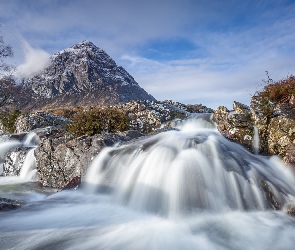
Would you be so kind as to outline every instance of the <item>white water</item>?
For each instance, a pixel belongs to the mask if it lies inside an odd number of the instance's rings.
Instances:
[[[260,145],[260,141],[258,128],[255,125],[254,128],[254,132],[253,141],[253,145],[254,153],[257,154],[259,153]]]
[[[40,190],[32,189],[29,193],[28,188],[22,194],[23,184],[0,185],[0,197],[19,195],[29,203],[21,209],[0,214],[0,235],[1,249],[135,249],[230,249],[234,250],[245,249],[258,249],[262,250],[277,249],[293,250],[295,243],[295,218],[286,215],[284,211],[275,211],[263,192],[259,183],[263,181],[271,187],[274,196],[281,204],[293,199],[295,183],[293,173],[275,157],[270,159],[251,154],[238,145],[228,141],[220,136],[212,125],[206,124],[209,128],[194,129],[198,123],[182,125],[181,131],[169,131],[141,141],[117,148],[106,148],[94,159],[87,176],[88,184],[81,190],[60,192],[53,195],[39,194]]]
[[[192,121],[180,126],[181,131],[169,131],[136,143],[118,148],[105,148],[94,160],[86,176],[87,190],[106,192],[111,194],[113,201],[126,205],[137,210],[147,211],[173,218],[184,216],[199,211],[216,211],[214,212],[237,210],[264,210],[273,208],[274,204],[270,202],[263,188],[264,183],[271,189],[271,193],[278,203],[282,205],[295,195],[295,182],[292,172],[278,160],[274,157],[268,159],[251,154],[241,146],[231,142],[221,136],[213,125],[201,119]]]
[[[30,133],[29,133],[24,137],[22,141],[19,141],[14,139],[5,141],[5,142],[0,143],[0,176],[2,175],[3,171],[3,163],[8,152],[19,147],[32,147],[32,149],[28,151],[26,158],[21,169],[19,178],[25,180],[29,181],[34,179],[36,175],[36,164],[34,155],[34,151],[36,147],[38,142],[38,138],[36,134],[32,132]]]

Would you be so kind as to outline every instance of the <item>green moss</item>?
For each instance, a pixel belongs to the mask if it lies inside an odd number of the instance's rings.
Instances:
[[[171,111],[170,114],[171,120],[178,118],[179,119],[185,119],[187,116],[185,113],[177,111]]]
[[[17,118],[21,115],[21,111],[17,110],[14,110],[10,112],[2,113],[0,116],[0,121],[5,129],[8,133],[14,133],[15,129],[15,122]]]

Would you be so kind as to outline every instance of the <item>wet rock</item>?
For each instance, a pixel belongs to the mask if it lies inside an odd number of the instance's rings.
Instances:
[[[222,106],[218,107],[215,111],[213,115],[213,121],[217,124],[217,128],[222,135],[229,139],[233,141],[241,144],[253,152],[253,140],[254,130],[253,123],[250,116],[250,110],[247,106],[235,101],[233,106],[234,110],[230,112],[226,107]]]
[[[74,177],[79,176],[83,182],[88,167],[93,158],[106,146],[112,146],[116,143],[124,141],[128,141],[138,137],[143,136],[143,134],[137,131],[127,131],[114,134],[89,136],[84,136],[77,138],[73,138],[65,136],[57,137],[45,134],[41,139],[41,143],[35,151],[35,155],[37,166],[38,179],[42,184],[44,186],[58,188],[64,188]]]
[[[14,200],[5,198],[1,198],[0,196],[0,211],[6,211],[15,209],[19,208],[23,205],[26,203],[22,201]]]
[[[64,127],[69,121],[70,120],[61,116],[58,116],[51,114],[43,112],[35,112],[37,113],[29,114],[25,114],[18,117],[15,124],[16,130],[17,133],[26,132],[39,128],[44,128],[50,126],[60,127]]]
[[[18,140],[20,141],[24,139],[24,137],[29,133],[20,133],[18,134],[9,134],[1,135],[0,138],[0,143],[3,142],[5,142],[9,140]]]
[[[291,216],[295,216],[295,204],[293,203],[291,203],[287,205],[285,209],[286,210],[286,214],[290,215]]]
[[[278,199],[277,198],[272,189],[267,182],[261,179],[259,181],[260,186],[264,192],[266,198],[271,206],[276,210],[280,210],[282,206],[282,205]]]
[[[253,121],[255,126],[257,127],[259,136],[260,143],[260,147],[259,152],[265,154],[269,154],[268,143],[268,128],[270,121],[270,120],[273,115],[274,108],[274,104],[270,102],[266,99],[260,96],[253,96],[251,99],[250,109],[251,113],[251,118]]]
[[[79,188],[81,184],[81,180],[80,176],[77,176],[75,177],[66,184],[65,187],[62,188],[62,190],[66,190],[75,189]]]

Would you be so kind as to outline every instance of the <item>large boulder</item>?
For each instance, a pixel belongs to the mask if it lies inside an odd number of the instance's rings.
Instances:
[[[74,139],[67,136],[55,137],[55,133],[51,134],[44,134],[38,147],[35,151],[35,155],[37,166],[38,180],[45,186],[57,188],[62,188],[74,178],[78,176],[83,181],[88,167],[95,156],[106,146],[112,146],[116,143],[133,139],[144,135],[137,131],[127,131],[121,133],[102,135],[88,136],[84,136]]]
[[[293,159],[295,144],[295,115],[294,117],[295,106],[288,104],[281,104],[276,106],[275,112],[275,116],[270,119],[268,130],[268,149],[270,154],[274,154],[278,155],[282,157],[283,161],[293,164]]]
[[[213,115],[213,121],[217,124],[217,128],[222,135],[229,139],[233,141],[241,144],[253,152],[253,142],[254,130],[253,123],[251,119],[249,107],[243,104],[236,102],[235,101],[233,105],[234,111],[229,111],[226,107],[222,106],[218,107],[215,111]]]
[[[147,133],[151,132],[156,129],[161,127],[161,121],[159,117],[153,112],[148,109],[141,103],[137,101],[131,101],[131,102],[124,104],[120,105],[119,108],[125,113],[126,113],[130,120],[130,129],[135,130],[137,130],[143,133]]]
[[[37,113],[29,114],[24,114],[17,118],[16,122],[15,123],[16,131],[17,133],[26,132],[39,128],[44,128],[50,126],[60,127],[64,127],[69,121],[69,119],[59,116],[43,112],[35,112]]]

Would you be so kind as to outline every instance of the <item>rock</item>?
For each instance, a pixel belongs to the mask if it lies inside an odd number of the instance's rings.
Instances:
[[[295,204],[293,203],[291,203],[287,205],[285,209],[286,210],[286,214],[290,215],[291,216],[295,216]]]
[[[79,176],[77,176],[75,177],[66,184],[65,187],[62,188],[62,190],[66,190],[75,189],[79,188],[81,184],[81,177]]]
[[[0,121],[0,135],[6,134],[7,132],[2,123]]]
[[[170,122],[176,119],[185,119],[189,117],[192,113],[209,113],[214,111],[200,104],[194,105],[186,105],[178,102],[174,102],[170,100],[162,101],[139,100],[137,101],[132,101],[128,103],[117,106],[119,108],[123,110],[128,116],[130,120],[130,128],[133,129],[138,130],[144,133],[150,133],[155,130],[160,128],[162,124],[166,127],[170,127]]]
[[[215,111],[213,115],[213,121],[217,124],[217,128],[221,134],[227,138],[244,146],[253,152],[253,141],[254,129],[252,120],[251,120],[249,107],[238,102],[234,102],[234,111],[229,111],[226,107],[222,106],[218,107]]]
[[[26,203],[22,201],[14,200],[5,198],[1,198],[0,196],[0,211],[6,211],[15,209],[19,208],[23,205]]]
[[[64,188],[74,177],[78,176],[83,181],[88,167],[93,158],[106,146],[112,146],[118,142],[127,141],[144,135],[137,131],[128,131],[119,133],[106,135],[84,136],[74,139],[66,136],[60,137],[55,137],[48,134],[41,138],[41,143],[35,151],[35,155],[37,166],[38,179],[42,184],[44,186],[58,188]]]
[[[270,119],[270,121],[268,129],[268,149],[270,153],[271,154],[275,154],[281,156],[285,162],[289,162],[289,163],[293,162],[292,158],[293,152],[292,154],[291,150],[294,149],[295,140],[295,119],[290,117],[289,115],[281,113],[279,116],[274,117]]]
[[[284,159],[285,162],[290,165],[295,169],[295,144],[294,143],[290,144],[287,148],[286,146],[286,153],[283,159]]]
[[[143,133],[148,133],[158,128],[160,128],[161,124],[161,121],[159,117],[153,112],[147,109],[142,103],[135,101],[131,101],[131,102],[124,104],[120,105],[119,108],[125,113],[126,113],[130,120],[130,129],[135,130],[137,130]]]
[[[233,104],[233,109],[235,110],[236,114],[248,114],[249,112],[249,108],[248,106],[238,102],[234,101]]]
[[[69,121],[69,119],[51,114],[43,112],[35,112],[37,113],[29,114],[25,114],[18,117],[15,124],[17,133],[26,132],[39,128],[44,128],[50,126],[60,127],[64,127]]]
[[[251,99],[250,109],[251,113],[251,118],[253,121],[255,126],[257,127],[259,136],[260,144],[260,150],[259,148],[260,153],[265,154],[269,154],[268,141],[268,128],[270,121],[270,120],[273,115],[274,108],[274,104],[270,102],[264,98],[260,96],[253,96]]]

